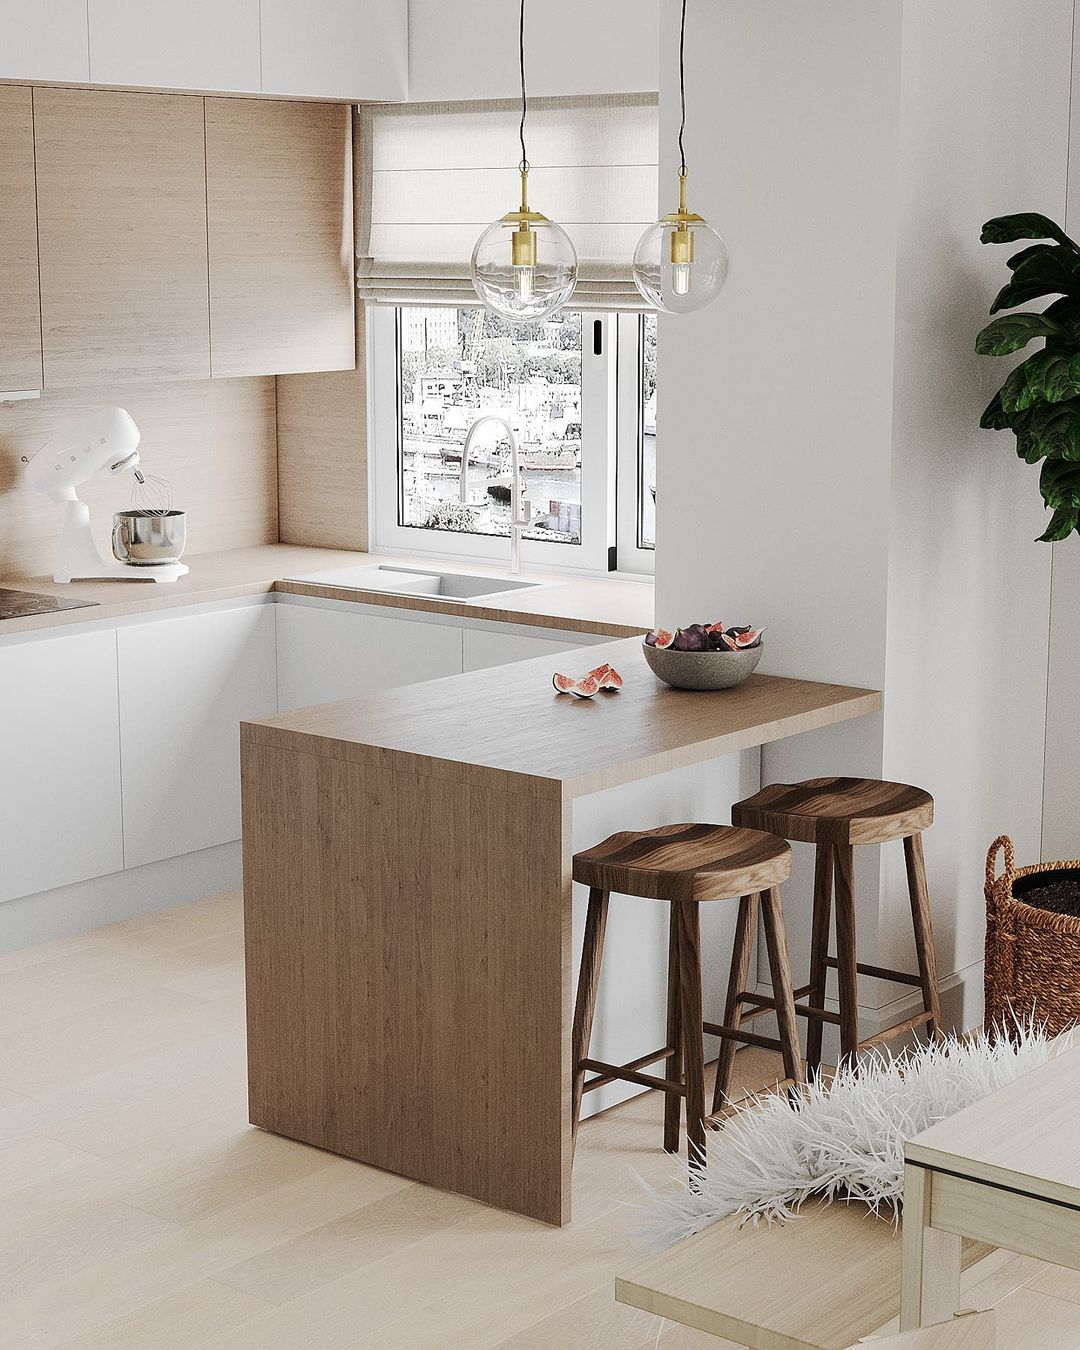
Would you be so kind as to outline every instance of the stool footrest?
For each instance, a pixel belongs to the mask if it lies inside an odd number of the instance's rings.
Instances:
[[[718,1024],[705,1022],[702,1029],[708,1034],[745,1044],[779,1051],[782,1043],[776,1038],[728,1027]]]
[[[775,1011],[776,1007],[775,999],[754,993],[743,992],[738,995],[738,1001],[751,1003],[755,1006],[750,1013],[740,1013],[741,1021],[747,1021]],[[808,1018],[812,1018],[838,1025],[840,1021],[839,1013],[817,1008],[807,1005],[795,1003],[795,1014]],[[794,991],[794,996],[799,999],[811,991],[811,986]]]
[[[860,1051],[886,1042],[933,1020],[933,1013],[925,1011],[859,1042],[858,1048]]]
[[[864,963],[856,963],[857,973],[881,979],[916,986],[922,985],[920,976]],[[833,969],[838,967],[837,957],[827,956],[824,961],[825,965]]]
[[[587,1058],[581,1061],[582,1068],[586,1071],[597,1073],[600,1077],[586,1082],[582,1090],[587,1091],[615,1080],[628,1081],[642,1086],[663,1090],[685,1096],[686,1091],[685,1084],[673,1080],[639,1072],[632,1064],[649,1063],[657,1059],[670,1057],[672,1051],[665,1050],[641,1060],[633,1061],[627,1065],[619,1066]]]

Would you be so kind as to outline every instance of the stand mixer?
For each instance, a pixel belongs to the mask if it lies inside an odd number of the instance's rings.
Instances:
[[[77,579],[121,578],[173,582],[190,570],[177,559],[183,544],[172,550],[177,556],[166,561],[123,561],[103,558],[93,539],[89,506],[79,498],[76,489],[102,471],[114,475],[132,471],[136,480],[135,493],[145,490],[145,508],[123,515],[144,517],[164,535],[167,522],[183,521],[182,513],[170,511],[161,480],[150,479],[141,471],[139,454],[140,432],[125,409],[114,407],[90,414],[70,424],[26,461],[29,484],[64,506],[63,524],[52,580],[62,584]],[[114,549],[120,527],[114,531]]]

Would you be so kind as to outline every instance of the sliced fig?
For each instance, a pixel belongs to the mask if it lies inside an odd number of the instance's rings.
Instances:
[[[574,685],[577,681],[574,677],[565,675],[560,673],[555,673],[552,678],[552,682],[556,691],[560,693],[569,693]]]
[[[594,697],[599,691],[601,687],[599,681],[595,675],[589,675],[571,685],[568,691],[572,696],[581,699],[588,699]]]
[[[759,646],[765,629],[744,628],[728,635],[730,640],[737,650],[742,650]]]
[[[594,669],[586,678],[595,677],[598,681],[600,690],[612,691],[620,689],[623,684],[622,678],[616,670],[607,663]]]
[[[659,628],[647,634],[645,641],[648,645],[663,649],[671,647],[677,633]]]

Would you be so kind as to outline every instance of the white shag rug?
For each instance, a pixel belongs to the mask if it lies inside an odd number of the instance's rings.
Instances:
[[[646,1239],[662,1248],[732,1214],[742,1213],[754,1222],[790,1219],[809,1196],[858,1201],[896,1221],[903,1190],[903,1141],[1048,1060],[1056,1049],[1039,1028],[1018,1027],[1015,1042],[1003,1036],[991,1041],[983,1035],[926,1044],[891,1057],[876,1051],[864,1053],[856,1071],[842,1067],[831,1080],[813,1082],[800,1099],[774,1092],[750,1097],[719,1131],[710,1133],[707,1170],[694,1191],[688,1187],[684,1171],[680,1188],[660,1192],[646,1186]]]

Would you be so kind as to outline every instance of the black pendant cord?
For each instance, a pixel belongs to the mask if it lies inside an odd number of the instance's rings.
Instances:
[[[525,15],[525,0],[521,0],[520,5],[519,28],[519,56],[521,95],[521,115],[519,127],[519,135],[521,146],[521,159],[520,168],[522,172],[526,172],[529,167],[526,151],[525,134],[525,127],[527,106],[525,66],[525,48],[524,37]]]
[[[684,50],[687,0],[682,0],[679,51],[679,64],[681,111],[681,119],[678,140],[680,156],[680,175],[685,177],[687,171],[683,141],[686,121],[685,69]],[[524,92],[524,73],[522,69],[523,90]]]

